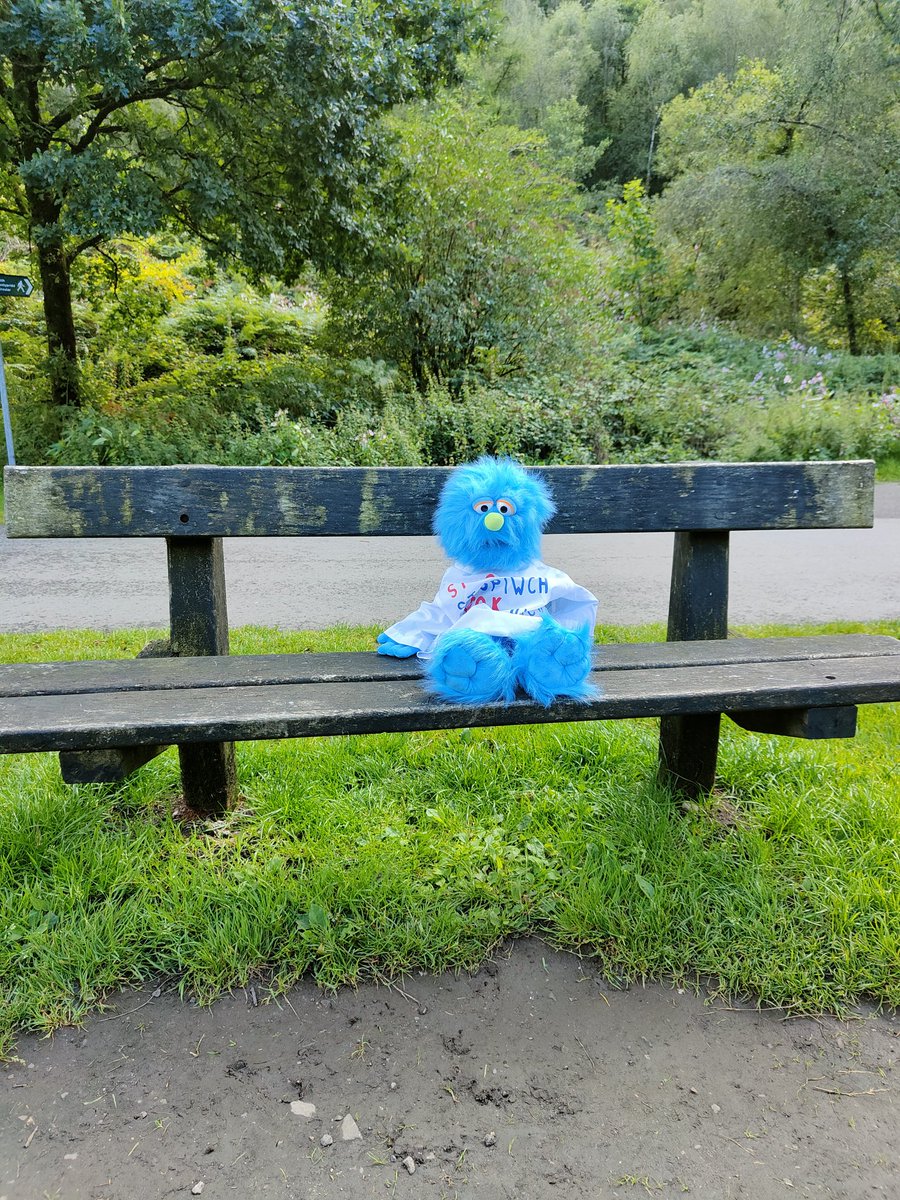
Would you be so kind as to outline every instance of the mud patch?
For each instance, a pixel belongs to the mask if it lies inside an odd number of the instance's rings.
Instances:
[[[900,1174],[899,1021],[869,1012],[855,1020],[795,1019],[662,986],[613,991],[586,962],[526,940],[473,975],[413,976],[397,987],[368,987],[328,997],[307,983],[278,1001],[239,992],[204,1010],[168,992],[123,993],[111,1011],[50,1040],[22,1039],[17,1058],[1,1066],[0,1198],[86,1200],[189,1196],[201,1182],[203,1197],[410,1197],[541,1200],[562,1195],[585,1197],[833,1198],[892,1197]],[[291,1112],[300,1097],[316,1109],[310,1118]],[[363,1136],[344,1141],[349,1115]]]

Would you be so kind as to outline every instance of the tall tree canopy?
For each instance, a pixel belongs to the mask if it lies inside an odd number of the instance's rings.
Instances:
[[[784,303],[799,308],[802,280],[812,272],[833,271],[837,283],[847,344],[855,354],[861,347],[857,292],[861,274],[874,269],[873,254],[894,258],[900,245],[900,146],[896,41],[870,0],[793,0],[784,7],[791,34],[789,46],[770,69],[761,63],[745,63],[731,80],[723,75],[666,105],[662,117],[659,166],[674,179],[663,196],[663,212],[674,229],[694,243],[706,287],[717,293],[722,315],[739,316],[753,295],[766,293],[774,327],[797,326],[797,312],[785,311]],[[763,267],[748,294],[754,263]]]
[[[449,76],[479,21],[480,0],[313,1],[263,0],[15,0],[0,5],[0,215],[36,247],[44,298],[54,401],[77,404],[77,351],[69,271],[76,256],[124,233],[143,234],[174,220],[220,252],[238,255],[249,267],[289,273],[304,261],[331,264],[376,230],[379,167],[385,145],[376,115]]]
[[[443,383],[458,391],[471,373],[502,377],[578,356],[596,301],[599,283],[593,254],[575,234],[583,205],[574,184],[554,172],[555,157],[542,136],[495,122],[490,112],[445,96],[432,105],[409,107],[390,119],[399,134],[404,160],[394,234],[384,239],[371,270],[329,281],[332,335],[359,354],[400,362],[423,392],[432,383]]]

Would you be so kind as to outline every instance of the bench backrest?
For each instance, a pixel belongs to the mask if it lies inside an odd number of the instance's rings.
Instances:
[[[175,466],[171,467],[7,467],[4,474],[7,533],[10,538],[326,536],[428,536],[437,496],[451,468],[313,468]],[[835,462],[549,467],[540,470],[551,485],[559,511],[547,531],[554,533],[710,531],[869,527],[873,523],[874,463],[867,461]]]
[[[7,467],[4,475],[9,538],[162,537],[166,538],[170,600],[170,639],[155,652],[183,655],[228,654],[228,629],[222,538],[253,536],[409,536],[429,534],[436,499],[450,468],[264,468],[186,466],[178,467]],[[552,467],[541,470],[552,486],[559,511],[548,530],[554,533],[675,532],[668,624],[669,641],[727,637],[729,533],[733,530],[870,527],[874,520],[874,463],[867,461],[841,462]]]

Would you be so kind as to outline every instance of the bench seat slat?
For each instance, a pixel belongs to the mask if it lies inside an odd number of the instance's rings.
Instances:
[[[137,659],[0,665],[0,697],[130,691],[146,688],[161,689],[332,682],[362,682],[420,678],[423,669],[417,659],[392,659],[369,652],[352,652]],[[690,642],[611,644],[595,648],[595,672],[751,662],[777,662],[801,659],[856,658],[900,654],[900,640],[880,635],[848,635],[803,637],[751,638]]]
[[[513,724],[567,720],[614,719],[678,714],[875,703],[900,699],[900,654],[867,657],[744,663],[602,672],[603,697],[590,703],[565,702],[546,710],[528,701],[476,708],[432,702],[414,680],[203,688],[83,694],[78,697],[43,696],[0,699],[0,752],[26,752],[170,743],[213,742]]]

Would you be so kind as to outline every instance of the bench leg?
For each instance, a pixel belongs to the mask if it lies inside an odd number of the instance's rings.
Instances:
[[[693,797],[708,793],[715,783],[720,721],[720,714],[698,714],[685,716],[662,717],[660,725],[659,766],[658,778],[665,786]]]
[[[187,807],[196,812],[211,816],[222,816],[233,803],[236,792],[236,769],[233,743],[184,744],[178,747],[184,802]]]
[[[727,531],[678,531],[675,535],[667,635],[668,641],[722,639],[727,637],[729,535]],[[675,791],[694,796],[710,792],[715,783],[720,721],[719,713],[662,717],[660,731],[658,779]]]
[[[170,599],[171,653],[178,656],[227,655],[229,650],[223,547],[221,538],[168,537],[167,544]],[[236,801],[237,795],[234,743],[179,744],[179,755],[185,804],[196,812],[208,815],[221,815]]]

